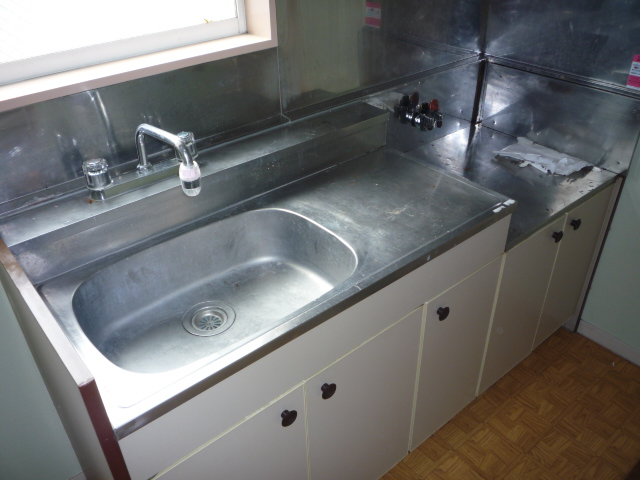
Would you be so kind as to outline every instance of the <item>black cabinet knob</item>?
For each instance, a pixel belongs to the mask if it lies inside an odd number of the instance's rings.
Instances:
[[[293,410],[289,411],[290,410],[284,410],[281,415],[282,419],[281,423],[283,427],[287,427],[293,424],[295,421],[297,417],[297,411]]]
[[[439,320],[441,321],[445,320],[448,316],[450,312],[450,308],[448,307],[439,307],[436,312],[438,315]]]
[[[559,232],[553,232],[552,237],[554,238],[555,242],[556,243],[560,242],[563,237],[563,232],[561,231],[557,231]]]
[[[570,225],[574,228],[572,229],[577,230],[580,228],[581,224],[581,219],[574,219],[572,221],[571,219]]]
[[[335,383],[330,384],[326,383],[325,383],[321,386],[322,394],[322,398],[326,400],[330,398],[335,394],[337,387]]]

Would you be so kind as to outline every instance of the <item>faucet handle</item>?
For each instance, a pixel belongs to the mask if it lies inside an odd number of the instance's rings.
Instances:
[[[108,169],[108,162],[104,159],[100,158],[98,159],[91,159],[83,162],[82,167],[88,189],[92,191],[102,191],[112,183]]]
[[[195,135],[191,132],[181,132],[176,135],[184,142],[184,143],[193,160],[198,156],[198,152],[195,140]]]

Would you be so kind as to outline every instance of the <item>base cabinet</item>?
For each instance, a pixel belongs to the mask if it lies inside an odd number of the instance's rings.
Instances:
[[[498,279],[501,261],[499,257],[477,272],[432,300],[425,305],[425,319],[424,336],[418,381],[418,386],[411,449],[415,448],[475,398],[482,360]]]
[[[560,243],[556,242],[553,235],[564,230],[565,217],[563,217],[544,228],[506,253],[503,266],[495,310],[488,342],[481,379],[479,385],[479,392],[483,392],[525,358],[531,351],[547,289]]]
[[[249,479],[280,480],[284,479],[303,480],[307,479],[307,465],[305,433],[303,387],[300,386],[194,453],[188,458],[158,477],[164,480],[245,480]],[[216,412],[201,412],[207,416]],[[296,420],[289,424],[286,420],[291,421],[294,415]]]
[[[612,185],[550,224],[505,254],[504,264],[478,392],[484,391],[514,367],[549,336],[578,313],[581,298],[605,223],[614,189]]]
[[[577,314],[582,293],[607,213],[613,189],[613,185],[571,211],[567,214],[564,235],[562,239],[539,322],[534,344],[534,348],[540,344],[561,326]]]
[[[217,480],[244,480],[254,478],[278,480],[304,480],[377,479],[407,454],[422,314],[422,309],[418,309],[313,377],[297,388],[198,450],[180,463],[159,476],[162,480],[198,479]]]
[[[310,480],[332,480],[377,479],[383,475],[407,454],[414,392],[422,313],[420,308],[312,378],[305,383],[309,454]]]

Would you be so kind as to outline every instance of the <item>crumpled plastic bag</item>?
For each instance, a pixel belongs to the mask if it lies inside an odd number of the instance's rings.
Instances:
[[[593,169],[600,172],[600,169],[587,162],[544,146],[538,145],[523,137],[517,137],[518,143],[508,146],[500,151],[494,152],[496,155],[521,161],[520,167],[531,166],[545,173],[549,173],[559,175],[567,175],[585,169]]]

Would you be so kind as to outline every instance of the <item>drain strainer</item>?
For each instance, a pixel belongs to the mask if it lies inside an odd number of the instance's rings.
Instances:
[[[193,306],[183,315],[183,325],[187,332],[197,336],[211,336],[220,334],[230,328],[235,320],[235,312],[231,306],[223,302],[217,301],[199,303]]]

